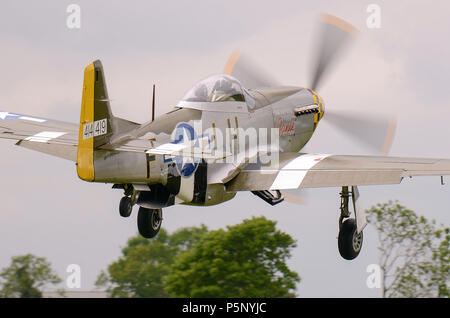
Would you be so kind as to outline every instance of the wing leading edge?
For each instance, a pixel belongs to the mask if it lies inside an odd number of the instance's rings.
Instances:
[[[233,179],[225,184],[227,191],[243,191],[276,190],[324,187],[336,187],[358,185],[370,185],[399,184],[404,177],[421,176],[435,176],[450,175],[450,159],[406,158],[396,157],[316,154],[292,153],[281,153],[279,159],[279,164],[275,167],[270,167],[257,164],[249,164]]]

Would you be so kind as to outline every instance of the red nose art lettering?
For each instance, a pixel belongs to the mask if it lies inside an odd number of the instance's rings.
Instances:
[[[275,125],[276,126],[274,127],[279,128],[279,136],[281,136],[294,135],[295,129],[295,120],[293,119],[286,120],[281,117],[280,117],[276,120]]]

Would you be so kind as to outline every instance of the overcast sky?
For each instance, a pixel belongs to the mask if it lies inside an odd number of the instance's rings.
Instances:
[[[326,109],[355,109],[398,116],[397,134],[391,150],[391,155],[450,158],[450,91],[447,86],[450,72],[450,21],[447,16],[450,9],[448,1],[369,1],[191,1],[55,1],[2,1],[0,13],[0,110],[78,122],[84,66],[98,58],[102,59],[114,114],[140,123],[150,119],[151,84],[157,84],[157,115],[170,110],[190,87],[206,76],[221,72],[229,55],[236,49],[241,49],[284,85],[308,86],[318,13],[327,12],[347,20],[360,30],[357,39],[327,79],[319,93],[324,99]],[[17,147],[9,140],[0,140],[1,209],[0,214],[0,267],[7,266],[12,256],[29,253],[48,258],[64,279],[67,265],[74,263],[82,267],[82,290],[91,290],[99,272],[118,257],[128,238],[136,233],[136,213],[126,220],[119,216],[118,207],[122,192],[104,184],[90,184],[78,180],[74,163]],[[302,297],[378,297],[380,290],[366,288],[366,266],[378,262],[377,239],[372,227],[366,229],[363,249],[359,257],[351,262],[341,259],[337,249],[339,188],[306,190],[309,204],[301,206],[284,203],[273,208],[252,194],[241,193],[233,200],[214,207],[203,208],[176,206],[165,209],[163,226],[170,231],[185,226],[206,224],[211,230],[237,223],[248,217],[263,215],[278,222],[278,227],[299,241],[289,265],[303,277],[297,292]],[[401,185],[360,187],[364,208],[393,198],[420,214],[450,226],[450,188],[441,185],[438,177],[406,179]],[[335,130],[323,121],[307,146],[307,150],[316,152],[367,154],[369,150]],[[366,27],[367,5],[377,3],[381,9],[381,29],[370,29]],[[68,29],[66,8],[72,2],[81,6],[81,29]]]

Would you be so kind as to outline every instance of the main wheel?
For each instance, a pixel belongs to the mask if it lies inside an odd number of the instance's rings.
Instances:
[[[340,254],[343,258],[347,260],[351,260],[357,257],[360,253],[363,241],[363,233],[357,233],[357,228],[355,219],[347,219],[342,225],[339,232],[338,241],[338,247]]]
[[[122,217],[129,217],[131,214],[133,205],[132,202],[131,198],[127,196],[124,196],[120,201],[119,208],[119,212]]]
[[[155,237],[158,233],[160,229],[162,222],[162,209],[148,209],[143,207],[139,207],[137,222],[139,233],[145,238],[151,238]]]

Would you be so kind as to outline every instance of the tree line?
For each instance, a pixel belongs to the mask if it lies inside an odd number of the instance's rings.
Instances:
[[[162,228],[157,237],[149,240],[139,236],[131,237],[121,252],[121,256],[100,273],[96,282],[97,287],[107,291],[109,297],[247,297],[296,297],[296,286],[301,282],[300,275],[286,265],[297,242],[288,234],[277,229],[276,222],[262,217],[254,217],[239,224],[216,230],[210,230],[205,226],[182,228],[170,234]],[[379,242],[379,264],[382,275],[381,297],[450,297],[450,236],[449,229],[410,210],[396,202],[389,201],[372,207],[367,211],[369,223],[376,229]],[[59,284],[61,280],[46,259],[29,254],[12,258],[11,264],[0,271],[0,297],[42,297],[42,289],[52,284]]]

